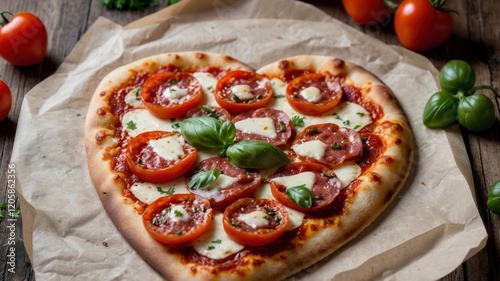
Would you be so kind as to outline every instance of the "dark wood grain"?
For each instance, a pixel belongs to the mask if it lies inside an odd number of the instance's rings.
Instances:
[[[27,67],[15,67],[0,59],[0,76],[11,88],[14,98],[13,106],[7,120],[0,123],[0,202],[7,201],[7,173],[11,156],[21,104],[25,94],[38,83],[53,74],[87,29],[101,16],[123,25],[145,16],[167,6],[166,1],[160,1],[160,6],[149,8],[143,11],[119,11],[106,9],[96,0],[67,1],[61,0],[44,1],[8,0],[1,2],[0,9],[13,12],[28,11],[37,14],[44,22],[49,32],[49,48],[45,60],[39,65]],[[468,60],[476,71],[478,84],[485,84],[500,88],[500,38],[499,34],[500,20],[500,7],[497,0],[454,0],[447,3],[460,14],[454,16],[454,34],[444,45],[422,54],[428,57],[438,69],[448,60],[458,58]],[[493,129],[480,134],[473,134],[463,130],[463,136],[471,163],[478,207],[489,235],[487,246],[476,255],[465,262],[442,280],[446,281],[457,280],[500,280],[500,217],[490,212],[486,207],[488,187],[500,177],[500,99],[487,92],[483,92],[493,99],[496,106],[497,121]],[[23,221],[19,219],[16,223],[15,239],[16,255],[16,274],[7,273],[8,235],[7,220],[0,222],[0,280],[35,280],[31,265],[24,249],[21,230]],[[389,44],[399,44],[390,20],[378,26],[364,26],[356,24],[345,14],[341,1],[321,0],[308,0],[307,2],[318,7],[333,17],[353,27],[358,30]]]

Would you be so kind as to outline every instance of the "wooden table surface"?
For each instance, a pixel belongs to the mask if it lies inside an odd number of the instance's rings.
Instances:
[[[13,106],[7,119],[0,123],[0,202],[7,202],[7,175],[16,131],[17,122],[24,95],[32,88],[47,77],[53,74],[87,29],[101,16],[123,25],[147,15],[167,6],[166,0],[161,0],[159,6],[140,11],[124,11],[108,10],[95,0],[66,1],[62,0],[40,1],[16,0],[2,0],[0,4],[0,10],[13,12],[28,11],[39,16],[45,24],[49,35],[49,48],[45,59],[41,64],[28,67],[15,67],[0,59],[0,78],[9,85],[13,94]],[[431,60],[438,69],[449,59],[464,59],[471,63],[477,73],[477,84],[491,85],[500,89],[500,7],[497,0],[450,0],[448,6],[458,11],[459,15],[454,15],[454,34],[444,45],[422,54]],[[463,137],[471,163],[478,207],[489,236],[486,247],[477,254],[465,262],[442,280],[500,280],[500,216],[494,214],[486,208],[487,190],[492,183],[500,179],[500,98],[495,98],[497,120],[493,129],[476,135],[463,130]],[[10,232],[5,219],[0,225],[0,280],[36,280],[32,268],[23,246],[20,220],[16,228],[16,274],[7,272],[8,239]],[[391,23],[381,26],[369,27],[356,24],[346,14],[340,0],[331,1],[309,0],[307,2],[316,6],[335,18],[389,44],[399,45]],[[494,98],[490,93],[486,93],[490,97]]]

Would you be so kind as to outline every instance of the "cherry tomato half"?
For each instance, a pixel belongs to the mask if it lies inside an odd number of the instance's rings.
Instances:
[[[4,120],[7,117],[12,105],[12,94],[7,84],[0,80],[0,122]]]
[[[245,111],[257,109],[265,106],[270,101],[273,94],[272,87],[268,79],[263,76],[253,72],[238,70],[228,73],[219,80],[214,91],[217,103],[231,113],[240,113]]]
[[[6,17],[7,12],[0,12],[0,56],[12,64],[22,66],[33,65],[42,62],[46,54],[48,43],[48,37],[46,29],[42,21],[36,15],[26,12],[22,12],[17,14],[9,21]]]
[[[446,41],[452,33],[453,29],[453,25],[452,18],[449,12],[441,11],[437,9],[431,4],[429,0],[404,0],[397,9],[394,16],[394,25],[396,34],[399,40],[404,47],[410,50],[418,52],[429,50],[434,48],[440,45]]]
[[[294,109],[303,114],[310,115],[319,115],[334,108],[340,101],[343,93],[341,86],[335,78],[322,74],[313,73],[300,76],[292,80],[288,85],[286,91],[286,97],[288,102]]]
[[[355,21],[360,24],[373,24],[380,23],[384,21],[390,17],[392,13],[390,9],[385,5],[383,0],[342,0],[344,8],[349,16]]]
[[[279,238],[285,231],[288,224],[288,213],[283,205],[279,202],[273,199],[265,199],[243,198],[238,200],[226,208],[223,217],[223,226],[228,236],[233,240],[243,245],[252,246],[260,246],[268,244]]]
[[[194,240],[204,233],[210,225],[213,216],[210,204],[207,200],[192,194],[175,194],[168,196],[159,198],[148,206],[143,213],[143,224],[150,235],[157,241],[164,244],[181,244],[190,242]]]
[[[199,105],[203,94],[202,87],[194,76],[188,73],[158,72],[147,79],[142,88],[141,97],[146,108],[155,116],[159,118],[166,119],[182,117],[191,109]]]
[[[193,165],[196,159],[197,150],[182,139],[180,133],[176,132],[154,131],[142,133],[131,139],[127,148],[126,155],[127,162],[130,168],[135,175],[142,180],[154,183],[165,182],[176,178],[186,173],[189,168]],[[168,147],[160,150],[166,150],[166,155],[161,155],[156,151],[155,147],[163,147]]]

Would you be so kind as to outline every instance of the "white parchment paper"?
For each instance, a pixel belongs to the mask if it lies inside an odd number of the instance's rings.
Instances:
[[[289,0],[255,0],[249,1],[227,0],[184,0],[179,3],[129,25],[125,28],[103,18],[98,19],[89,29],[55,73],[30,91],[25,97],[21,111],[12,159],[18,168],[18,193],[22,206],[25,243],[32,262],[37,280],[157,280],[162,278],[140,258],[122,237],[105,213],[91,183],[88,173],[83,139],[85,118],[90,99],[101,79],[114,68],[144,57],[165,52],[184,51],[202,51],[224,53],[257,68],[285,57],[302,54],[335,56],[360,64],[380,77],[393,91],[407,115],[415,135],[416,153],[411,175],[398,197],[382,215],[357,238],[323,261],[290,278],[290,280],[433,280],[448,274],[485,245],[487,235],[473,199],[470,167],[463,142],[458,131],[429,130],[422,125],[421,114],[428,96],[437,91],[436,80],[437,71],[426,58],[395,46],[388,46],[337,21],[309,5]]]

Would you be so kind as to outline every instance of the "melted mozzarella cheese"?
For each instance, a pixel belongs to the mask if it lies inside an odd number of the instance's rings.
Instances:
[[[191,217],[187,211],[185,210],[183,206],[179,205],[171,205],[170,208],[168,215],[171,220],[175,222],[182,221],[189,221]]]
[[[183,148],[184,140],[182,137],[170,136],[169,137],[153,140],[148,141],[148,145],[152,147],[153,151],[163,158],[167,160],[176,160],[185,155]]]
[[[178,87],[176,84],[165,89],[162,94],[166,98],[172,103],[181,103],[186,99],[188,94],[188,90],[183,88]]]
[[[214,181],[204,189],[207,193],[206,192],[206,196],[214,196],[219,190],[220,189],[224,189],[229,187],[234,183],[238,181],[238,179],[234,177],[232,177],[222,174],[220,174],[215,181]]]
[[[181,178],[165,183],[160,184],[156,183],[143,182],[139,183],[134,183],[130,189],[134,196],[140,201],[146,204],[150,204],[159,198],[169,195],[167,193],[168,189],[172,189],[173,193],[189,193],[185,187],[184,183],[184,179],[182,176]]]
[[[211,95],[218,81],[211,73],[205,72],[196,72],[192,74],[198,81],[201,85],[203,90],[207,95]]]
[[[127,93],[124,99],[126,103],[135,108],[136,107],[138,107],[142,105],[142,101],[140,95],[142,87],[138,87],[133,89]]]
[[[237,129],[245,133],[251,133],[260,135],[265,137],[272,138],[276,138],[277,136],[276,130],[274,124],[273,119],[268,117],[262,118],[250,118],[239,121],[234,124]]]
[[[166,196],[166,194],[163,194],[158,191],[157,186],[151,183],[136,183],[132,185],[130,189],[133,194],[137,199],[146,204],[150,204],[152,203],[159,198]],[[164,192],[166,190],[160,189]]]
[[[341,183],[342,188],[344,188],[349,185],[352,181],[361,175],[361,167],[354,162],[350,161],[346,162],[345,162],[331,170],[337,175],[337,176]]]
[[[291,187],[295,186],[304,185],[310,190],[311,190],[315,181],[315,174],[311,172],[304,172],[289,176],[277,177],[270,180],[284,186],[288,188]]]
[[[249,213],[245,214],[241,214],[238,216],[238,220],[244,222],[248,225],[254,228],[265,226],[269,224],[268,215],[264,212],[260,210],[259,210]]]
[[[200,254],[207,257],[214,259],[222,259],[227,257],[244,249],[244,246],[230,239],[224,230],[222,222],[223,214],[219,213],[214,216],[209,229],[193,242],[193,248]]]
[[[149,111],[145,109],[137,109],[128,112],[123,115],[122,119],[122,123],[128,133],[132,138],[143,132],[159,130],[166,131],[172,131],[172,123],[168,120],[163,120],[156,117],[149,113]]]
[[[276,78],[272,78],[270,82],[274,93],[274,96],[282,97],[286,95],[286,93],[287,83],[286,83],[280,79]]]
[[[326,144],[319,140],[313,140],[292,146],[292,149],[299,155],[305,157],[309,157],[314,159],[319,160],[323,157],[328,146]]]
[[[229,187],[233,184],[238,181],[238,178],[233,177],[222,174],[220,174],[215,181],[212,182],[212,183],[206,188],[210,190],[213,189],[225,189]]]
[[[305,213],[300,212],[287,207],[285,207],[288,213],[289,222],[286,228],[286,230],[292,230],[301,226],[303,222],[304,216],[305,218]],[[272,199],[276,200],[272,194],[271,190],[270,189],[270,184],[266,183],[266,184],[261,185],[255,194],[255,198],[263,198]]]
[[[254,97],[251,87],[248,85],[235,85],[233,86],[232,86],[231,90],[234,95],[238,97],[239,100],[246,101],[253,99]]]
[[[307,101],[312,103],[316,103],[320,101],[322,97],[321,92],[317,87],[311,86],[300,91],[300,96],[306,100]]]

